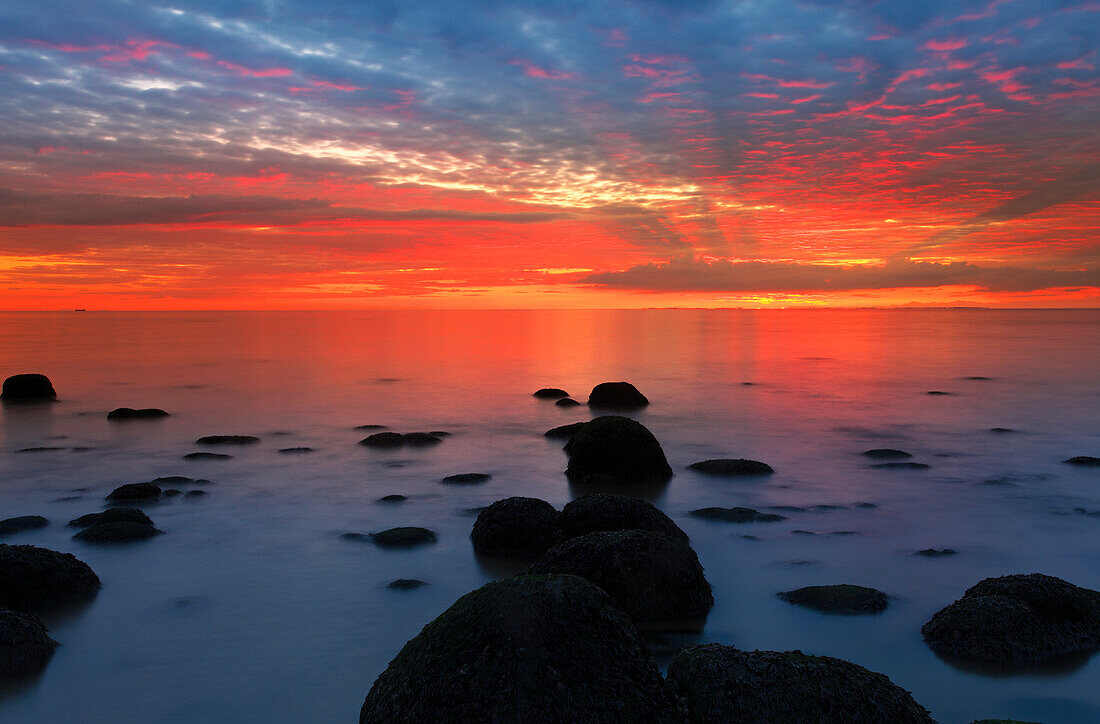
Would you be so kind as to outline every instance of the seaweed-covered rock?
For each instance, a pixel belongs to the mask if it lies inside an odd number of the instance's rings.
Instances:
[[[1076,456],[1063,461],[1066,463],[1072,465],[1086,467],[1100,467],[1100,457],[1086,456]]]
[[[4,402],[30,402],[55,400],[57,396],[51,382],[45,375],[34,373],[12,375],[5,379],[0,390],[0,399]]]
[[[934,724],[929,712],[912,699],[911,695],[884,676],[849,662],[829,657],[805,655],[801,652],[743,651],[717,643],[683,648],[669,663],[667,683],[686,707],[686,721],[695,724],[718,722],[816,722],[824,724]]]
[[[649,430],[636,421],[620,416],[601,416],[590,421],[578,430],[564,447],[569,459],[566,474],[571,480],[588,483],[626,484],[641,482],[665,482],[672,476],[672,470],[659,443]]]
[[[127,522],[153,526],[153,522],[144,512],[135,508],[118,507],[116,508],[109,508],[101,512],[85,514],[69,522],[68,526],[83,528],[103,523]]]
[[[158,499],[162,493],[162,489],[160,486],[150,482],[144,482],[142,483],[131,483],[120,486],[111,492],[105,499],[110,502],[121,502],[152,501]]]
[[[19,677],[34,673],[45,667],[58,644],[48,636],[48,631],[37,616],[0,608],[0,679]]]
[[[552,428],[544,433],[544,437],[555,439],[563,439],[567,440],[573,437],[578,430],[586,423],[582,421]]]
[[[590,393],[588,401],[589,406],[597,408],[613,410],[626,410],[637,409],[649,405],[649,401],[633,384],[626,382],[604,382],[595,386]]]
[[[682,541],[663,534],[638,530],[588,533],[556,545],[525,572],[532,574],[561,574],[578,575],[592,582],[608,593],[632,619],[640,623],[673,625],[677,622],[690,622],[685,628],[696,628],[697,619],[704,617],[713,605],[712,591],[694,551]]]
[[[711,459],[694,463],[688,466],[688,469],[711,475],[724,476],[753,476],[768,475],[774,473],[774,469],[769,465],[759,461],[744,459]]]
[[[49,525],[49,520],[42,516],[30,515],[28,516],[20,516],[9,518],[4,520],[0,520],[0,536],[3,536],[24,531],[37,529],[45,527]]]
[[[779,593],[779,597],[790,603],[827,613],[848,615],[871,614],[882,612],[888,606],[889,598],[885,593],[872,588],[848,584],[810,586]]]
[[[125,542],[143,540],[156,536],[162,532],[151,525],[137,522],[125,521],[116,521],[114,522],[100,522],[87,527],[74,535],[74,539],[85,542],[98,543],[104,543]]]
[[[490,583],[462,597],[406,644],[372,686],[361,709],[360,724],[440,722],[675,722],[675,705],[646,646],[628,620],[607,595],[583,579],[572,576],[521,576]]]
[[[606,494],[593,494],[583,496],[567,504],[563,509],[557,521],[565,538],[573,538],[593,532],[637,529],[661,533],[687,543],[688,537],[667,515],[647,501],[632,497]]]
[[[516,557],[537,557],[543,555],[558,539],[558,511],[546,501],[527,497],[510,497],[495,502],[480,512],[471,532],[471,540],[476,551],[483,554]]]
[[[690,511],[692,516],[708,520],[737,523],[760,522],[774,522],[786,520],[785,516],[772,513],[763,513],[754,509],[742,507],[708,507]]]
[[[92,569],[73,555],[28,545],[14,545],[0,544],[0,606],[21,610],[34,610],[82,602],[94,596],[100,587],[100,581]]]
[[[371,539],[377,546],[396,548],[407,548],[434,542],[437,540],[437,536],[433,531],[420,527],[397,527],[369,535]]]
[[[966,591],[963,597],[935,614],[922,628],[924,639],[933,650],[946,656],[994,664],[1009,664],[1033,662],[1061,655],[1100,649],[1100,592],[1076,586],[1056,577],[1033,573],[1011,575],[985,579]]]
[[[492,475],[485,473],[463,473],[446,476],[439,481],[444,484],[465,485],[478,484],[486,482],[492,479]]]
[[[566,391],[559,388],[542,388],[533,393],[533,396],[540,399],[557,399],[566,397],[569,395]]]
[[[213,435],[201,437],[196,440],[196,444],[205,445],[248,445],[260,443],[260,438],[254,436],[244,435]]]
[[[864,451],[861,455],[876,459],[896,460],[912,458],[910,453],[898,449],[878,448]]]
[[[145,408],[137,409],[124,407],[112,410],[107,415],[108,421],[125,421],[134,420],[157,419],[170,416],[170,413],[158,408]]]

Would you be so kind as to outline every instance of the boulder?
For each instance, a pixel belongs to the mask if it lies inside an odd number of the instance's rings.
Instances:
[[[73,555],[28,545],[14,545],[0,544],[0,606],[21,610],[35,610],[78,603],[88,600],[97,593],[101,583],[93,570]]]
[[[135,541],[148,539],[162,532],[151,525],[136,522],[124,521],[102,522],[94,524],[85,528],[73,536],[75,540],[94,543],[107,543]]]
[[[801,652],[743,651],[717,643],[683,648],[669,663],[667,683],[686,708],[686,721],[692,724],[719,722],[816,722],[823,724],[934,724],[929,712],[912,699],[911,695],[884,676],[849,662],[829,657],[805,655]]]
[[[408,548],[437,541],[437,536],[433,531],[419,527],[397,527],[369,535],[371,539],[377,546],[396,548]]]
[[[113,502],[152,501],[158,499],[162,492],[162,488],[154,483],[148,482],[141,483],[131,483],[120,486],[111,492],[106,498],[107,501]]]
[[[480,554],[524,558],[536,558],[544,554],[560,538],[557,526],[559,512],[547,502],[539,499],[524,497],[511,497],[494,502],[479,513],[471,533],[471,539],[474,549]]]
[[[492,475],[484,473],[464,473],[446,476],[439,481],[444,484],[452,484],[463,485],[478,484],[486,482],[492,479]]]
[[[255,444],[260,442],[260,438],[254,436],[244,435],[213,435],[201,437],[194,442],[200,445],[246,445]]]
[[[567,392],[558,388],[542,388],[533,393],[533,396],[540,399],[558,399],[569,396]]]
[[[101,512],[85,514],[69,522],[68,526],[84,528],[103,523],[125,522],[136,523],[153,527],[153,522],[144,512],[135,508],[118,507],[107,509]]]
[[[889,598],[885,593],[872,588],[848,584],[809,586],[776,594],[781,598],[790,603],[826,613],[849,615],[872,614],[881,612],[888,606]]]
[[[1034,573],[1010,575],[985,579],[966,591],[963,597],[935,614],[921,629],[927,644],[940,655],[990,664],[1012,664],[1036,662],[1054,657],[1100,649],[1100,592],[1076,586],[1056,577]]]
[[[1096,467],[1100,466],[1100,457],[1084,456],[1076,456],[1063,461],[1066,463],[1072,465],[1086,467]]]
[[[597,408],[613,410],[629,410],[642,408],[649,404],[649,400],[633,385],[627,382],[604,382],[595,386],[590,393],[588,401],[589,406]]]
[[[41,516],[32,515],[30,516],[20,516],[9,518],[4,520],[0,520],[0,536],[3,536],[23,531],[37,529],[45,527],[49,525],[49,520]]]
[[[908,452],[896,449],[879,448],[864,451],[861,455],[876,459],[894,459],[894,460],[911,458],[913,456]]]
[[[149,408],[137,409],[124,407],[115,409],[107,414],[108,421],[122,421],[152,419],[157,419],[169,416],[171,415],[165,411],[157,408]]]
[[[406,644],[372,686],[361,709],[360,724],[440,722],[676,722],[675,706],[648,650],[631,623],[605,593],[584,580],[573,576],[521,576],[488,584],[462,597]]]
[[[561,512],[558,523],[565,538],[572,538],[595,532],[637,529],[665,534],[687,544],[689,538],[667,515],[647,501],[627,496],[603,494],[584,495],[567,504]]]
[[[694,630],[713,605],[711,588],[694,551],[682,541],[664,534],[638,530],[588,533],[556,545],[525,572],[532,574],[559,574],[578,575],[594,583],[610,595],[635,622]]]
[[[601,416],[590,421],[577,431],[564,447],[569,459],[566,475],[572,480],[585,483],[623,484],[667,481],[673,474],[659,442],[649,430],[636,421],[620,416]]]
[[[774,473],[774,469],[769,465],[759,461],[743,459],[711,459],[694,463],[688,466],[688,469],[711,475],[722,476],[755,476],[768,475]]]
[[[0,393],[0,401],[17,403],[22,402],[31,402],[56,400],[57,396],[51,382],[45,375],[32,373],[28,374],[19,374],[5,378]]]
[[[773,522],[786,520],[786,516],[770,513],[763,513],[754,509],[742,507],[732,507],[728,508],[718,507],[708,507],[690,511],[692,516],[708,520],[737,523],[760,522]]]
[[[586,423],[582,421],[552,428],[544,433],[544,437],[554,439],[563,439],[567,440],[573,437],[578,430]]]
[[[44,668],[52,656],[57,643],[50,638],[45,627],[37,616],[0,608],[0,680],[26,676]]]

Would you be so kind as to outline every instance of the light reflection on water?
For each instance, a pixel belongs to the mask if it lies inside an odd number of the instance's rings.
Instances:
[[[539,386],[563,387],[581,400],[598,381],[633,381],[654,403],[635,416],[660,438],[677,476],[650,497],[688,532],[714,587],[716,603],[698,640],[835,655],[886,673],[946,723],[998,716],[1055,721],[1100,720],[1099,656],[1051,671],[1005,677],[951,666],[925,648],[918,630],[927,617],[985,576],[1036,570],[1099,589],[1100,518],[1075,511],[1100,511],[1099,475],[1060,463],[1072,455],[1100,455],[1100,313],[1092,311],[744,311],[118,314],[0,314],[0,376],[38,370],[53,378],[61,403],[0,410],[0,515],[43,514],[53,525],[7,539],[74,552],[98,571],[105,587],[90,607],[47,622],[61,647],[42,677],[0,695],[0,719],[14,722],[115,721],[353,720],[371,683],[405,641],[459,596],[509,569],[474,557],[468,538],[473,509],[509,495],[539,496],[560,507],[578,493],[564,479],[565,454],[541,432],[589,416],[585,407],[566,409],[529,397]],[[100,508],[102,497],[118,484],[180,474],[214,480],[205,499],[178,498],[146,509],[166,535],[132,547],[90,547],[71,540],[65,521]],[[843,582],[874,586],[896,597],[885,613],[870,617],[828,617],[787,605],[773,594],[803,585]],[[383,424],[396,431],[447,430],[454,435],[433,448],[378,451],[357,446],[363,424]],[[845,506],[788,512],[786,522],[736,525],[692,519],[688,510],[709,506]],[[438,544],[408,551],[384,551],[339,535],[420,524],[439,533]],[[778,471],[771,478],[732,482],[685,471],[689,463],[714,456],[765,460]],[[209,434],[258,434],[262,444],[229,450],[233,460],[185,462],[196,438]],[[872,469],[859,452],[872,447],[899,447],[932,467],[923,471]],[[165,420],[107,424],[104,413],[117,406],[162,407],[174,414]],[[484,485],[442,486],[438,479],[461,471],[493,474]],[[426,579],[428,587],[400,592],[384,587],[396,577]],[[31,446],[93,447],[83,452],[13,453]],[[911,554],[926,547],[956,549],[959,555],[932,560]],[[313,446],[309,455],[279,455],[278,448]],[[410,496],[404,504],[378,504],[390,492]],[[682,642],[668,637],[654,642],[659,654]]]

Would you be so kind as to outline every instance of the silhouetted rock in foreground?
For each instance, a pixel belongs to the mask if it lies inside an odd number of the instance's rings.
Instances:
[[[145,419],[157,419],[169,416],[171,415],[165,411],[157,408],[149,408],[137,409],[124,407],[113,410],[107,414],[107,419],[111,421],[123,421]]]
[[[935,614],[922,628],[924,639],[933,650],[946,656],[995,664],[1028,663],[1060,655],[1100,649],[1100,592],[1076,586],[1058,578],[1035,573],[1011,575],[985,579],[966,591],[963,597]]]
[[[684,542],[663,534],[637,530],[592,533],[568,540],[550,549],[544,557],[527,569],[529,574],[565,574],[581,576],[603,589],[637,622],[694,630],[713,605],[713,596],[695,552]]]
[[[58,644],[48,636],[47,630],[37,616],[0,608],[0,679],[19,677],[34,673],[45,667]]]
[[[19,610],[35,610],[78,603],[90,599],[100,588],[101,582],[92,569],[73,555],[28,545],[12,545],[0,544],[0,607],[8,607]]]
[[[30,402],[55,400],[57,396],[50,380],[44,375],[33,373],[19,374],[6,378],[0,391],[0,399],[4,402]]]
[[[1094,467],[1100,466],[1100,457],[1084,456],[1075,456],[1064,461],[1065,463],[1077,466]]]
[[[540,399],[557,399],[569,396],[566,391],[559,388],[542,388],[533,393],[533,396]]]
[[[3,536],[23,531],[37,529],[45,527],[49,525],[49,520],[41,516],[32,515],[30,516],[20,516],[9,518],[4,520],[0,520],[0,536]]]
[[[521,576],[490,583],[462,597],[406,644],[373,685],[361,709],[360,724],[403,722],[676,722],[675,705],[646,646],[630,622],[605,593],[584,580],[573,576]]]
[[[790,603],[827,613],[851,615],[880,613],[887,607],[889,599],[887,595],[876,589],[847,584],[811,586],[783,592],[777,595]]]
[[[825,724],[933,724],[929,712],[912,699],[911,695],[884,676],[849,662],[829,657],[811,656],[798,651],[784,652],[760,651],[748,652],[717,644],[708,644],[681,649],[669,664],[667,680],[669,687],[685,706],[687,723],[708,724],[712,722],[819,722]]]
[[[127,542],[148,539],[162,532],[151,525],[137,522],[122,521],[114,522],[100,522],[88,527],[74,535],[74,539],[85,542],[102,543]]]
[[[161,487],[151,482],[145,482],[141,483],[131,483],[120,486],[111,492],[105,499],[110,502],[125,502],[150,501],[158,499],[162,492]]]
[[[68,526],[83,528],[103,523],[124,522],[136,523],[150,526],[154,523],[143,511],[133,508],[117,507],[119,508],[110,508],[101,512],[85,514],[69,522]]]
[[[905,459],[912,458],[912,455],[908,452],[896,449],[879,448],[877,449],[871,449],[863,452],[862,455],[876,459]]]
[[[761,522],[774,522],[786,520],[786,517],[778,514],[764,513],[751,508],[739,507],[724,508],[720,507],[708,507],[690,511],[692,516],[704,519],[736,523]]]
[[[626,382],[604,382],[595,386],[590,393],[588,401],[589,406],[599,408],[613,410],[626,410],[637,409],[649,405],[649,401],[633,384]]]
[[[567,504],[563,509],[558,521],[564,537],[572,538],[594,532],[624,530],[642,530],[665,534],[683,542],[688,543],[688,536],[664,513],[647,501],[632,497],[604,494],[593,494],[583,496]]]
[[[436,534],[430,530],[419,527],[398,527],[371,534],[370,538],[377,545],[384,547],[406,548],[434,542],[438,539]]]
[[[765,463],[759,461],[744,459],[711,459],[689,464],[688,469],[712,475],[729,476],[751,476],[768,475],[774,473],[773,468]]]
[[[479,513],[471,533],[471,539],[474,549],[481,554],[527,558],[542,556],[558,539],[558,511],[546,501],[527,497],[510,497],[493,503]]]
[[[589,483],[626,484],[640,482],[664,482],[672,476],[672,470],[659,443],[649,430],[636,421],[620,416],[602,416],[591,420],[578,430],[564,447],[569,459],[566,475],[572,480]]]

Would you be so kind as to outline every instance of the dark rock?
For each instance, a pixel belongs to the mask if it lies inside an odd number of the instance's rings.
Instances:
[[[366,424],[364,425],[355,426],[354,430],[382,430],[387,427],[383,425],[373,424]]]
[[[991,433],[999,434],[1003,434],[1012,433],[1016,431],[1008,428],[1000,427],[995,427],[990,429]]]
[[[934,724],[929,712],[913,700],[910,694],[884,676],[849,662],[829,657],[811,656],[801,652],[743,651],[718,644],[708,644],[682,649],[669,663],[667,683],[686,708],[686,722],[697,724],[716,722],[817,722],[824,724]]]
[[[790,603],[827,613],[851,615],[880,613],[887,607],[889,599],[887,595],[875,589],[847,584],[811,586],[779,593],[777,595]]]
[[[446,431],[434,430],[428,432],[428,434],[437,438],[444,438],[449,437],[453,434]]]
[[[513,557],[540,557],[558,540],[558,511],[546,501],[525,497],[510,497],[495,502],[479,513],[471,533],[471,540],[476,551],[482,554]]]
[[[589,406],[599,408],[613,410],[626,410],[637,409],[648,405],[649,401],[635,386],[627,382],[606,382],[596,385],[590,393],[588,401]]]
[[[863,452],[862,455],[877,459],[905,459],[912,458],[911,454],[905,451],[894,449],[879,448],[881,449],[871,449]]]
[[[162,488],[154,483],[148,482],[142,483],[131,483],[120,486],[111,492],[106,498],[107,501],[114,502],[139,501],[148,501],[155,500],[161,496]]]
[[[283,448],[276,451],[281,454],[287,454],[291,455],[296,454],[305,454],[314,452],[314,449],[310,447],[301,446],[297,447]]]
[[[926,394],[936,396],[946,396],[952,394],[948,392],[936,390],[926,392]]]
[[[745,540],[757,542],[761,540],[758,536],[750,535],[741,535],[740,538]]]
[[[0,680],[25,676],[39,671],[44,668],[50,659],[57,645],[48,635],[48,631],[37,616],[0,608]]]
[[[768,475],[774,473],[773,468],[765,463],[759,461],[743,459],[711,459],[689,464],[688,469],[707,474],[725,476],[753,476]]]
[[[464,485],[484,483],[492,479],[492,475],[483,473],[465,473],[447,476],[441,479],[440,483],[447,484],[455,484]]]
[[[441,440],[438,434],[423,432],[417,432],[404,434],[392,432],[381,432],[369,436],[358,443],[367,447],[390,448],[408,445],[421,446],[438,444]]]
[[[12,545],[0,544],[0,606],[21,610],[34,610],[83,602],[94,596],[100,587],[100,581],[92,569],[72,555],[29,545]]]
[[[30,402],[55,400],[57,396],[51,382],[45,375],[31,373],[29,374],[19,374],[5,378],[0,393],[0,399],[4,402]]]
[[[135,522],[101,522],[88,527],[74,535],[74,539],[85,542],[98,543],[128,542],[148,539],[162,532],[152,526]]]
[[[567,397],[556,400],[555,405],[561,407],[574,407],[582,405],[578,401],[568,397]]]
[[[960,379],[971,381],[991,381],[993,378],[986,376],[975,375],[971,376],[965,376]]]
[[[675,706],[649,652],[633,626],[602,590],[574,576],[520,576],[488,584],[466,595],[428,625],[400,651],[374,683],[361,709],[360,724],[403,722],[651,722],[659,724],[676,721]]]
[[[63,447],[53,446],[37,446],[35,447],[31,447],[19,449],[14,452],[19,453],[28,453],[51,452],[61,451],[67,449]]]
[[[534,397],[542,399],[558,399],[569,396],[567,392],[558,388],[542,388],[533,393]]]
[[[661,624],[693,620],[686,628],[695,629],[713,604],[713,596],[695,552],[681,540],[649,531],[631,530],[593,533],[570,539],[551,548],[544,557],[527,569],[526,573],[579,575],[605,590],[632,619],[640,623]]]
[[[573,538],[594,532],[624,530],[642,530],[665,534],[683,542],[688,543],[688,536],[664,513],[647,501],[632,497],[606,494],[584,495],[567,504],[562,510],[558,523],[565,538]]]
[[[195,479],[184,476],[163,476],[155,479],[149,482],[158,485],[209,485],[211,481],[203,478]]]
[[[582,421],[553,428],[544,433],[544,437],[555,439],[563,439],[567,440],[573,437],[580,428],[586,423]]]
[[[922,628],[924,639],[933,650],[944,656],[995,664],[1009,664],[1033,662],[1063,655],[1100,649],[1100,592],[1076,586],[1058,578],[1035,573],[987,578],[966,591],[963,597],[935,614]]]
[[[405,444],[412,446],[426,446],[438,444],[442,441],[441,438],[450,434],[438,431],[432,432],[417,432],[405,433],[404,438]]]
[[[940,549],[928,548],[916,552],[914,555],[918,555],[931,558],[952,556],[958,554],[955,550],[948,548]]]
[[[1100,466],[1100,457],[1084,456],[1075,456],[1064,461],[1065,463],[1077,466],[1094,467]]]
[[[375,544],[384,547],[391,547],[406,548],[435,542],[438,536],[433,532],[427,529],[419,527],[397,527],[372,534],[371,539]]]
[[[564,449],[569,458],[566,474],[572,480],[589,483],[628,484],[638,482],[665,482],[672,476],[672,470],[657,439],[641,424],[628,418],[617,416],[602,416],[589,421],[565,444]]]
[[[207,491],[199,489],[195,489],[186,492],[185,497],[193,498],[206,496],[208,493]]]
[[[186,460],[228,460],[232,458],[232,455],[218,453],[202,452],[192,452],[181,457]]]
[[[171,415],[162,409],[150,408],[137,409],[124,407],[113,410],[107,414],[107,419],[111,421],[121,421],[151,419],[157,419],[169,416]]]
[[[736,523],[761,522],[773,522],[786,520],[785,516],[776,514],[762,513],[754,509],[742,507],[732,507],[728,508],[718,507],[708,507],[690,511],[692,516],[704,519]]]
[[[119,508],[110,508],[101,512],[86,514],[67,523],[71,527],[86,527],[102,523],[125,522],[135,523],[150,526],[154,525],[152,521],[142,510],[134,508],[117,507]]]
[[[881,463],[870,466],[877,469],[906,469],[919,470],[930,469],[928,464],[913,462],[889,462],[887,463]]]
[[[398,590],[412,590],[428,584],[424,581],[416,579],[405,579],[396,579],[387,584],[387,588]]]
[[[9,518],[4,520],[0,520],[0,536],[3,536],[29,530],[37,529],[45,527],[49,525],[49,521],[45,517],[34,515],[29,516],[20,516]]]
[[[163,489],[162,496],[166,498],[173,498],[182,495],[182,491],[178,489],[173,488]]]
[[[391,494],[380,497],[377,502],[388,503],[404,502],[408,500],[407,496],[398,494]]]
[[[254,436],[244,435],[213,435],[201,437],[195,441],[198,445],[245,445],[260,443],[260,438]]]
[[[874,509],[878,507],[878,505],[874,503],[866,502],[857,502],[855,505],[856,508],[865,509]]]

